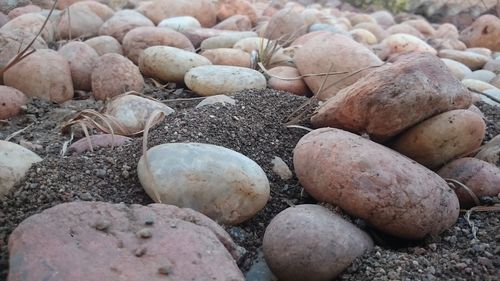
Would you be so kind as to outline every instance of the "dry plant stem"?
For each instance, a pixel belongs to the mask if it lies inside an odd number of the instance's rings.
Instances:
[[[307,77],[314,77],[330,75],[345,74],[349,73],[347,72],[331,72],[312,74],[307,74],[301,75],[297,77],[281,77],[274,75],[270,74],[269,72],[264,65],[260,62],[259,61],[258,65],[265,74],[271,77],[282,80],[287,81],[291,81],[300,80]]]
[[[47,24],[59,0],[55,0],[48,15],[43,24],[38,32],[28,45],[21,51],[12,59],[9,62],[0,72],[0,76],[3,76],[4,73],[13,66],[20,62],[22,60],[36,51],[37,50],[29,50],[40,35]]]
[[[443,179],[453,188],[451,189],[456,189],[459,187],[465,190],[473,200],[476,206],[478,206],[480,205],[480,201],[474,192],[468,187],[464,184],[456,180],[448,178]]]
[[[375,65],[366,67],[358,70],[354,72],[353,72],[337,81],[334,82],[323,89],[321,90],[326,90],[330,88],[338,83],[339,83],[359,73],[368,69],[381,67],[382,66],[388,63],[386,62],[383,63],[379,65]]]
[[[166,103],[170,102],[185,101],[199,100],[203,100],[207,98],[205,97],[195,97],[193,98],[185,98],[171,99],[163,100],[159,100],[159,102]]]
[[[154,125],[157,120],[159,120],[164,117],[164,113],[162,111],[156,110],[150,115],[150,117],[147,121],[144,131],[143,138],[143,145],[142,150],[146,167],[146,171],[148,175],[152,178],[153,177],[149,163],[147,153],[148,147],[147,149],[148,136],[150,128]],[[162,203],[158,190],[154,187],[153,186],[153,191],[156,198],[157,202]]]
[[[313,129],[303,126],[297,125],[288,125],[285,127],[290,128],[297,128],[305,130],[309,132],[313,131]]]
[[[29,128],[34,125],[33,123],[29,125],[24,128],[13,133],[6,137],[5,141],[8,141],[16,136],[20,134]]]
[[[473,221],[470,220],[470,215],[471,217],[472,212],[496,212],[500,211],[500,205],[498,204],[497,204],[493,206],[477,206],[470,209],[465,213],[464,217],[471,228],[471,229],[474,239],[478,239],[477,238],[476,234],[478,229],[475,225]]]

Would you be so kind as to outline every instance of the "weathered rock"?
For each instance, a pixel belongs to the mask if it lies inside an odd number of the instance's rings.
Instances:
[[[4,74],[4,84],[19,90],[29,97],[39,97],[48,100],[60,103],[68,100],[72,98],[74,93],[70,67],[68,61],[63,56],[52,50],[48,49],[41,49],[33,53],[9,69]]]
[[[146,159],[144,155],[140,159],[137,168],[139,179],[146,192],[153,200],[182,207],[187,207],[198,211],[223,224],[238,224],[252,217],[265,206],[269,198],[269,184],[265,172],[255,162],[243,155],[227,148],[208,144],[192,143],[172,143],[156,146],[148,150]]]
[[[231,97],[224,95],[213,95],[215,96],[211,96],[207,97],[201,101],[197,106],[196,104],[196,108],[218,104],[220,104],[224,106],[226,106],[226,104],[230,105],[234,105],[236,104],[236,100],[235,100]]]
[[[14,33],[25,32],[32,35],[36,35],[42,27],[46,19],[46,17],[36,13],[27,13],[19,16],[11,20],[4,25],[0,29],[0,33]],[[55,28],[53,24],[49,21],[45,26],[41,34],[41,36],[46,42],[50,42],[54,41],[55,32]]]
[[[92,88],[94,99],[103,100],[131,91],[141,92],[144,86],[144,80],[139,70],[139,68],[126,58],[120,55],[114,53],[110,53],[101,56],[98,60],[94,69],[91,75]]]
[[[213,49],[222,48],[232,48],[239,40],[250,37],[258,37],[257,33],[249,31],[245,32],[236,32],[229,34],[221,35],[208,38],[202,41],[200,46],[201,50]]]
[[[476,70],[476,71],[466,74],[464,78],[462,79],[473,79],[482,81],[488,83],[496,77],[496,74],[491,71],[485,70]]]
[[[121,45],[120,42],[113,37],[105,35],[101,36],[99,36],[89,39],[83,42],[90,46],[101,56],[108,53],[115,53],[121,55],[123,54],[123,50]]]
[[[374,139],[378,141],[387,140],[408,128],[428,118],[443,112],[455,109],[468,108],[471,103],[471,97],[469,92],[451,73],[444,64],[434,55],[427,53],[412,53],[399,56],[393,64],[387,64],[375,69],[357,82],[345,88],[324,103],[317,111],[311,120],[315,127],[335,127],[358,133],[367,133]]]
[[[213,65],[206,65],[193,68],[186,73],[184,81],[189,89],[202,96],[208,96],[220,94],[230,94],[247,89],[266,89],[266,79],[261,73],[255,70],[247,68],[233,66]]]
[[[58,37],[61,39],[70,39],[82,37],[83,38],[87,38],[95,36],[99,33],[99,30],[105,21],[90,8],[90,7],[82,5],[76,6],[73,5],[64,10],[63,10],[62,14],[57,26]]]
[[[139,58],[143,51],[149,47],[156,46],[168,46],[173,47],[191,52],[194,52],[194,47],[187,37],[183,35],[183,34],[169,28],[147,27],[139,27],[133,29],[127,33],[123,39],[123,47],[124,53],[130,60],[136,64],[138,64]]]
[[[199,21],[195,18],[191,16],[179,16],[177,17],[173,17],[167,18],[158,23],[157,27],[166,27],[171,28],[178,31],[191,28],[201,28],[201,25]]]
[[[185,29],[181,30],[181,33],[185,35],[192,43],[195,47],[196,48],[200,46],[201,42],[209,38],[217,36],[233,34],[237,32],[238,31],[224,30],[209,28],[188,28],[190,29]]]
[[[147,3],[138,9],[140,12],[150,19],[156,24],[165,19],[170,17],[183,16],[191,16],[197,19],[203,27],[213,27],[216,23],[216,8],[212,1],[208,0],[154,0]]]
[[[120,125],[115,131],[123,131],[127,135],[135,135],[143,132],[149,120],[154,112],[162,112],[164,116],[174,113],[173,109],[162,103],[151,99],[141,97],[136,95],[131,94],[129,95],[120,95],[115,97],[108,102],[104,111],[104,113],[114,118]]]
[[[389,36],[381,42],[381,45],[386,46],[389,51],[387,58],[395,54],[411,52],[427,52],[436,55],[438,52],[424,41],[415,36],[407,34],[394,34]]]
[[[294,94],[304,96],[308,96],[312,94],[304,81],[301,77],[299,72],[296,68],[287,66],[278,66],[270,69],[267,74],[271,76],[268,81],[268,85],[272,88],[277,90],[286,91]]]
[[[219,0],[216,5],[217,7],[217,18],[220,22],[232,16],[237,15],[244,15],[249,17],[253,26],[257,23],[257,13],[255,9],[249,1],[243,0]]]
[[[481,116],[466,109],[448,111],[428,119],[409,129],[397,137],[395,141],[391,144],[391,148],[427,167],[431,169],[437,169],[441,167],[446,163],[454,159],[467,154],[479,148],[483,140],[486,129],[486,125]]]
[[[474,79],[465,79],[461,81],[464,86],[465,86],[469,89],[475,91],[483,92],[487,90],[494,89],[496,89],[496,87],[490,84],[483,81],[478,80]]]
[[[16,89],[6,86],[0,85],[0,120],[4,120],[12,117],[18,114],[21,110],[21,106],[25,105],[27,101],[26,96],[21,92]]]
[[[92,87],[91,82],[91,74],[99,58],[99,56],[93,48],[86,44],[82,42],[77,41],[73,41],[66,44],[59,49],[58,53],[65,57],[69,63],[74,89],[79,90],[87,91],[91,91]]]
[[[460,39],[466,43],[470,47],[484,47],[489,49],[493,51],[500,51],[500,19],[493,15],[483,15],[475,20],[473,24],[467,28],[463,30],[460,34]]]
[[[11,19],[15,18],[21,15],[29,13],[36,13],[41,11],[41,9],[38,5],[29,5],[21,7],[18,7],[12,10],[8,13],[8,17]]]
[[[373,241],[368,235],[354,225],[344,220],[340,216],[321,206],[306,204],[288,208],[277,215],[268,226],[264,235],[263,244],[264,255],[267,263],[272,271],[280,280],[295,281],[305,280],[316,281],[325,281],[332,280],[351,264],[355,259],[373,247]]]
[[[32,164],[43,160],[39,156],[27,149],[11,142],[0,140],[0,200],[11,190],[13,186],[21,180]]]
[[[485,56],[475,53],[463,51],[453,50],[448,50],[444,49],[439,51],[438,55],[442,58],[446,58],[457,61],[465,65],[471,69],[471,70],[475,70],[480,69],[491,59]]]
[[[146,17],[138,12],[133,10],[122,10],[115,13],[111,18],[106,21],[102,25],[99,30],[99,35],[107,35],[111,36],[115,38],[121,43],[126,33],[135,28],[139,27],[150,26],[154,26],[154,23]]]
[[[449,59],[443,58],[441,60],[447,67],[455,77],[459,80],[465,79],[464,78],[464,77],[472,72],[467,66],[457,61]]]
[[[251,19],[247,16],[241,15],[234,15],[222,21],[213,27],[215,29],[229,30],[240,31],[250,31],[252,27]]]
[[[171,280],[201,280],[206,279],[226,281],[244,281],[243,276],[235,261],[239,255],[235,245],[228,234],[217,224],[201,214],[188,209],[180,209],[174,206],[155,204],[147,206],[103,203],[105,202],[72,202],[58,205],[23,221],[10,236],[9,243],[10,260],[9,281],[27,281],[44,279],[101,281],[121,279],[128,280],[163,280],[167,277]]]
[[[206,58],[193,52],[187,51],[172,47],[164,46],[153,46],[144,50],[142,55],[139,59],[139,68],[144,75],[158,79],[165,82],[174,82],[178,83],[184,81],[184,76],[191,68],[203,65],[208,65],[212,63]]]
[[[363,219],[370,225],[391,235],[408,239],[421,239],[430,235],[437,235],[453,225],[459,217],[459,203],[456,196],[446,182],[436,174],[406,157],[386,147],[349,132],[332,128],[323,128],[309,133],[300,140],[294,150],[294,166],[297,177],[306,191],[318,201],[328,202],[340,207],[350,215]]]
[[[381,65],[382,61],[366,47],[345,36],[336,34],[319,34],[309,40],[296,51],[295,56],[295,63],[301,75],[310,74],[318,74],[332,72],[345,74],[330,74],[324,83],[325,76],[321,75],[305,77],[304,80],[312,92],[316,94],[318,99],[325,100],[335,95],[339,90],[348,86],[354,83],[360,78],[365,76],[374,69],[367,68]],[[320,93],[318,93],[323,82],[325,85]]]
[[[438,171],[438,173],[441,177],[446,178],[453,179],[465,185],[478,197],[490,196],[494,197],[500,194],[500,169],[496,166],[487,162],[474,158],[466,157],[451,162]],[[459,199],[462,208],[469,208],[475,206],[474,201],[469,193],[458,185],[455,191]]]
[[[216,49],[212,49],[206,50],[199,54],[210,60],[213,65],[227,65],[244,67],[251,68],[251,59],[250,54],[244,51],[239,49],[225,48],[220,48]]]

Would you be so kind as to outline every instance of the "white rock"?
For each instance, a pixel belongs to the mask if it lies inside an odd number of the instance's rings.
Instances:
[[[477,70],[475,71],[465,75],[464,79],[473,79],[482,81],[488,83],[496,77],[496,74],[491,71],[487,70]]]
[[[178,16],[180,17],[175,17],[167,18],[158,23],[158,27],[167,27],[179,31],[186,29],[193,28],[201,28],[201,25],[199,21],[195,18],[191,16]]]
[[[465,65],[457,61],[450,59],[445,58],[441,58],[441,59],[452,73],[458,80],[463,80],[466,75],[472,73],[472,71]]]
[[[494,98],[496,100],[493,100],[484,95],[481,95],[481,99],[485,102],[491,105],[498,106],[500,107],[500,103],[496,101],[500,101],[500,89],[494,88],[496,89],[489,89],[484,91],[485,94]]]
[[[0,198],[6,195],[13,186],[20,181],[33,163],[43,161],[38,155],[23,147],[14,143],[0,140]]]
[[[292,178],[293,175],[287,164],[282,160],[282,158],[275,156],[273,160],[272,159],[271,164],[273,164],[273,171],[283,180],[287,180],[291,178]]]
[[[247,89],[265,89],[267,83],[265,77],[259,72],[252,69],[240,67],[219,65],[206,65],[193,68],[186,73],[184,80],[187,87],[198,94],[204,96],[209,96],[219,94],[230,94]]]
[[[233,98],[226,95],[213,95],[215,96],[210,96],[206,98],[197,105],[196,108],[199,108],[205,106],[217,104],[221,104],[224,106],[227,104],[231,105],[235,105],[237,103],[236,102]]]
[[[172,47],[164,46],[154,46],[145,49],[143,53],[139,58],[139,68],[144,75],[159,79],[166,82],[174,82],[178,83],[183,81],[185,75],[191,68],[204,65],[210,65],[211,63],[208,59],[195,53]]]
[[[490,84],[479,80],[473,79],[465,79],[461,81],[463,85],[464,85],[469,89],[475,91],[483,92],[490,89],[495,89],[497,88]]]
[[[198,211],[223,224],[236,224],[247,220],[264,207],[269,198],[270,189],[268,180],[265,173],[259,165],[242,154],[226,148],[209,144],[193,143],[171,143],[156,146],[148,150],[146,159],[144,155],[140,158],[137,169],[140,182],[148,195],[157,202],[175,205],[181,207],[186,207]]]

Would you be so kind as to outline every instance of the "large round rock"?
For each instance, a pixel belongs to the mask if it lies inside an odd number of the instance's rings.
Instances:
[[[352,224],[344,220],[338,215],[321,206],[308,204],[288,208],[277,215],[271,222],[267,228],[263,240],[263,248],[266,261],[272,271],[280,280],[289,281],[327,281],[331,280],[351,264],[354,259],[373,247],[373,242],[369,236]]]
[[[234,261],[240,256],[237,247],[226,232],[214,222],[197,212],[166,205],[154,204],[147,206],[103,203],[105,202],[72,202],[58,205],[26,219],[14,230],[9,239],[10,264],[8,281],[71,280],[101,281],[106,280],[177,280],[202,280],[241,281],[245,279]]]
[[[293,158],[296,175],[306,191],[318,200],[335,204],[351,215],[365,220],[376,228],[391,235],[409,239],[420,239],[430,235],[437,235],[455,223],[459,214],[459,203],[457,197],[444,180],[433,172],[388,148],[354,134],[339,129],[323,128],[309,133],[300,140],[295,149]]]
[[[143,155],[138,164],[138,174],[140,182],[148,195],[156,201],[194,209],[221,223],[228,224],[236,224],[250,218],[265,206],[269,198],[269,183],[265,173],[259,165],[245,156],[232,150],[222,147],[208,144],[194,143],[173,143],[156,146],[148,150],[147,158]]]
[[[242,67],[219,65],[208,65],[193,68],[187,72],[184,78],[184,81],[187,87],[196,93],[203,96],[208,96],[220,94],[230,94],[247,89],[265,89],[267,84],[264,76],[258,71],[251,69]]]

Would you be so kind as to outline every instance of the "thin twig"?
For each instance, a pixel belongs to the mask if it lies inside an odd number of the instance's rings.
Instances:
[[[464,184],[454,179],[447,178],[443,179],[450,184],[451,184],[450,186],[454,189],[458,189],[456,188],[460,187],[466,191],[472,199],[474,202],[476,206],[478,206],[480,205],[480,201],[476,194],[468,187]]]
[[[13,133],[6,137],[5,141],[9,141],[10,140],[16,136],[20,134],[35,124],[33,123],[29,125],[24,128]]]

